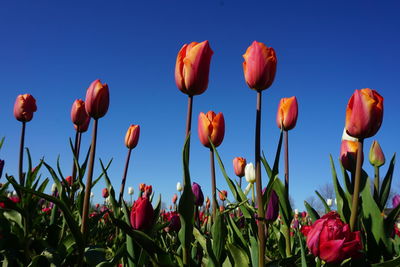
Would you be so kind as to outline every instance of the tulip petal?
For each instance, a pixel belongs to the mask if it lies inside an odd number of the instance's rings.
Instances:
[[[342,252],[342,248],[344,243],[344,238],[343,240],[337,239],[339,240],[332,240],[321,243],[320,248],[320,252],[319,257],[323,260],[329,263],[341,262],[344,258],[344,256]]]

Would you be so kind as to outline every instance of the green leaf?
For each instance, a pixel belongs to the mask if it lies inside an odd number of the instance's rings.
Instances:
[[[224,221],[224,215],[217,212],[217,215],[214,223],[212,227],[212,239],[213,237],[212,248],[213,250],[218,263],[222,263],[224,259],[223,256],[223,252],[225,245],[226,241],[227,233],[226,225]]]
[[[117,217],[119,217],[120,211],[120,207],[117,202],[115,196],[115,192],[107,173],[107,169],[110,165],[112,161],[112,158],[107,165],[107,168],[105,168],[103,163],[101,159],[100,158],[100,163],[102,170],[102,177],[104,174],[104,176],[109,193],[109,197],[114,214],[115,213]]]
[[[384,209],[385,206],[389,196],[392,182],[392,180],[394,169],[396,154],[394,154],[390,162],[389,167],[386,174],[381,187],[379,199],[380,199],[380,203],[379,203],[381,208]]]
[[[322,196],[316,189],[315,192],[322,202],[322,205],[323,203],[325,209],[325,213],[327,213],[331,211],[330,207],[328,206],[326,201]]]
[[[380,263],[372,264],[371,263],[371,267],[396,267],[400,266],[400,257],[396,257],[395,259]]]
[[[352,180],[356,179],[353,177],[350,180],[350,178],[347,171],[343,166],[340,160],[339,161],[339,162],[341,169],[343,177],[344,183],[345,181],[346,192],[351,195],[353,194],[354,185],[352,184]],[[353,176],[353,173],[351,175]]]
[[[134,262],[135,256],[135,249],[134,242],[131,236],[130,236],[126,234],[126,248],[128,261],[128,265],[131,266],[135,266]],[[130,225],[130,215],[129,210],[125,202],[123,200],[122,202],[124,218],[125,222],[129,225]]]
[[[306,267],[309,265],[307,265],[305,249],[303,241],[300,235],[299,231],[297,231],[297,236],[300,244],[301,252],[301,263],[302,267]]]
[[[335,168],[335,166],[331,155],[330,154],[330,159],[332,174],[333,184],[335,189],[335,193],[337,201],[337,210],[341,218],[345,223],[349,223],[351,214],[348,198],[346,194],[342,188],[338,180],[337,175]]]
[[[3,214],[6,219],[15,223],[22,229],[24,229],[22,223],[22,217],[20,213],[14,210],[7,210],[9,211],[4,211]]]
[[[229,224],[228,230],[232,234],[230,234],[232,238],[232,243],[239,245],[241,248],[246,249],[247,249],[247,243],[244,238],[242,233],[238,227],[237,226],[234,220],[231,216],[227,216],[226,218],[228,221],[228,226]]]
[[[277,179],[274,179],[273,184],[272,186],[278,196],[279,200],[279,204],[281,211],[283,221],[286,226],[290,227],[290,226],[292,219],[292,210],[289,199],[286,198],[286,192],[284,184],[283,184],[279,178],[275,178]]]
[[[250,266],[250,261],[248,256],[245,251],[241,248],[240,248],[233,244],[229,243],[227,244],[228,250],[229,250],[234,261],[235,266]]]
[[[215,258],[214,252],[212,248],[212,245],[210,240],[207,236],[203,236],[200,231],[196,228],[193,228],[193,234],[194,238],[198,241],[204,252],[205,251],[207,253],[207,257],[205,257],[209,259],[208,266],[218,266],[216,256]]]
[[[320,217],[316,210],[306,201],[304,201],[304,205],[307,210],[308,214],[310,217],[312,221],[313,222],[314,222],[320,218]]]

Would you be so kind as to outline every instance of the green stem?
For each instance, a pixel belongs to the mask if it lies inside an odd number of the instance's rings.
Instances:
[[[21,133],[20,142],[19,159],[19,181],[21,186],[24,186],[25,182],[24,183],[23,165],[23,154],[24,144],[25,134],[26,122],[22,122],[22,126]]]
[[[192,112],[193,100],[193,96],[188,95],[188,107],[187,112],[186,129],[185,140],[187,139],[191,132],[191,128]],[[190,151],[190,140],[189,138],[188,149],[189,150],[188,157],[188,163],[189,165]]]
[[[252,195],[252,205],[255,206],[255,196],[254,183],[251,185]]]
[[[374,182],[374,198],[377,204],[378,202],[379,204],[379,188],[380,180],[379,167],[375,166],[374,167],[374,175],[375,173]]]
[[[214,156],[214,152],[212,148],[210,148],[210,162],[211,176],[212,194],[212,221],[214,221],[215,223],[217,207],[216,190],[216,186],[215,169]]]
[[[128,152],[126,159],[126,161],[123,176],[121,184],[121,186],[119,198],[119,205],[121,205],[123,197],[124,190],[125,186],[127,173],[129,165],[130,158],[132,149],[129,149]]]
[[[356,170],[355,177],[352,204],[350,222],[350,227],[351,231],[355,231],[356,229],[356,222],[358,213],[358,209],[359,195],[360,189],[361,175],[362,165],[363,145],[363,139],[359,139],[358,142],[358,149],[356,165]]]

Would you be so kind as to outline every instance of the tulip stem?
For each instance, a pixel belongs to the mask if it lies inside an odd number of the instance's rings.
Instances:
[[[255,206],[255,196],[254,183],[251,185],[252,195],[252,205]]]
[[[242,185],[242,176],[240,176],[239,179],[239,186],[241,189]]]
[[[94,119],[93,129],[92,140],[90,154],[89,165],[86,184],[85,190],[82,220],[81,231],[83,235],[85,243],[86,241],[87,223],[89,210],[90,198],[92,183],[93,172],[95,156],[96,148],[97,133],[98,123],[98,119]]]
[[[193,101],[193,96],[189,95],[188,98],[187,118],[186,123],[186,132],[185,139],[187,139],[190,134],[191,130],[192,111]],[[190,138],[188,141],[188,151],[190,151]],[[188,153],[188,165],[189,163],[189,159],[190,153]]]
[[[362,166],[363,146],[363,139],[359,139],[358,142],[358,148],[356,164],[356,167],[353,196],[352,203],[350,222],[350,225],[351,231],[355,231],[357,215],[358,211],[359,194],[360,190],[361,174]]]
[[[124,190],[125,186],[127,173],[129,165],[130,158],[132,149],[128,149],[128,154],[127,154],[125,166],[123,175],[121,185],[120,193],[118,203],[119,201],[119,205],[121,205],[123,197]]]
[[[213,221],[215,221],[216,215],[217,206],[216,191],[216,186],[215,171],[214,156],[214,152],[212,148],[210,148],[210,159],[211,175],[212,193],[212,217]]]
[[[284,130],[283,132],[284,136],[284,157],[285,179],[285,188],[286,198],[289,199],[289,164],[288,141],[288,131]]]
[[[255,157],[256,179],[257,200],[258,206],[258,228],[259,256],[258,254],[259,260],[259,266],[264,266],[265,260],[265,242],[264,221],[265,213],[262,201],[262,182],[261,178],[260,157],[260,139],[261,119],[261,115],[262,91],[257,91],[256,119],[255,140]]]
[[[374,179],[374,198],[378,204],[379,194],[379,188],[380,180],[379,167],[375,166],[374,167],[375,176]]]
[[[21,186],[24,186],[25,182],[24,180],[23,167],[23,155],[24,143],[25,135],[26,121],[22,122],[21,136],[20,141],[19,162],[19,181]]]
[[[73,159],[72,174],[72,182],[73,184],[76,180],[77,168],[76,169],[75,158],[77,163],[79,162],[79,158],[81,139],[81,133],[78,131],[79,130],[79,125],[78,128],[78,129],[76,132],[75,139],[75,141],[73,151],[74,155]],[[74,198],[74,189],[75,188],[71,187],[70,197],[71,201],[71,204],[73,204]],[[79,173],[78,176],[80,175]]]

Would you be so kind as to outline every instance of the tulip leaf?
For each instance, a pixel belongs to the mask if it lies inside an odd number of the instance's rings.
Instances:
[[[8,221],[12,221],[18,225],[22,230],[23,228],[22,221],[22,217],[20,213],[18,211],[14,210],[10,210],[8,211],[4,211],[3,214],[4,216]]]
[[[225,245],[226,241],[227,233],[226,225],[224,221],[224,215],[217,212],[217,215],[214,223],[212,227],[212,235],[213,239],[212,246],[213,251],[218,263],[221,264],[224,260],[223,256],[223,252]]]
[[[330,159],[332,175],[333,183],[335,189],[335,193],[337,201],[337,210],[341,218],[344,222],[349,223],[351,213],[349,203],[345,193],[340,184],[338,180],[336,171],[334,163],[331,155],[330,154]]]
[[[218,266],[216,256],[215,258],[214,252],[212,248],[211,240],[206,236],[203,236],[200,231],[196,228],[193,228],[193,234],[194,238],[198,241],[204,252],[205,251],[207,254],[208,262],[208,266]]]
[[[379,199],[380,199],[380,207],[383,209],[386,205],[388,198],[389,197],[391,188],[392,180],[394,169],[396,154],[394,154],[390,162],[389,167],[386,174],[381,187]]]
[[[281,210],[282,218],[286,226],[289,227],[292,220],[292,210],[291,205],[289,200],[288,198],[287,200],[285,187],[279,178],[275,178],[277,179],[274,179],[272,187],[278,196],[279,200],[279,205]]]
[[[134,266],[135,252],[134,242],[131,236],[130,236],[126,234],[126,248],[128,261],[128,265],[130,266]],[[130,215],[129,210],[125,202],[123,200],[122,202],[124,218],[125,222],[129,225],[130,225]]]
[[[228,230],[230,230],[232,238],[232,243],[237,244],[242,248],[245,249],[247,249],[247,243],[244,238],[242,233],[237,226],[234,220],[231,216],[227,216],[227,218],[229,226]],[[243,218],[239,218],[239,220],[241,219],[245,219]]]
[[[106,183],[109,193],[109,197],[111,204],[113,210],[117,217],[119,217],[120,212],[120,208],[115,198],[115,192],[107,173],[107,169],[105,168],[103,163],[101,159],[100,158],[100,163],[102,170],[102,175],[104,175],[104,180],[105,178]],[[107,167],[111,165],[112,159],[111,159],[107,165]]]
[[[316,189],[315,192],[320,199],[322,203],[323,204],[325,209],[325,213],[327,213],[331,211],[331,210],[326,201],[322,196]]]
[[[250,261],[248,256],[246,252],[241,248],[232,243],[228,243],[227,246],[230,253],[233,259],[235,266],[250,266]]]
[[[297,236],[300,244],[301,254],[301,266],[303,267],[307,267],[307,265],[308,267],[306,258],[305,247],[303,241],[303,240],[300,235],[300,233],[301,232],[297,231]]]
[[[339,163],[342,171],[343,179],[345,183],[346,190],[349,195],[352,195],[353,193],[354,185],[352,181],[354,181],[355,178],[353,177],[350,179],[349,175],[345,168],[343,166],[340,160],[339,159]],[[354,176],[354,173],[351,173],[352,176]]]
[[[45,162],[43,162],[43,163],[50,173],[57,188],[60,199],[65,203],[68,203],[69,200],[65,193],[64,186],[61,184],[59,179],[57,175],[51,166],[49,165]]]
[[[383,262],[374,264],[371,264],[371,267],[396,267],[400,266],[400,257],[399,257],[395,258],[395,259]]]
[[[400,205],[397,205],[397,207],[392,209],[387,216],[385,220],[385,227],[386,233],[389,237],[391,235],[393,231],[393,227],[397,220],[400,214]]]
[[[308,213],[312,221],[313,222],[314,222],[320,218],[320,217],[316,210],[306,201],[304,201],[304,205],[307,210]]]

